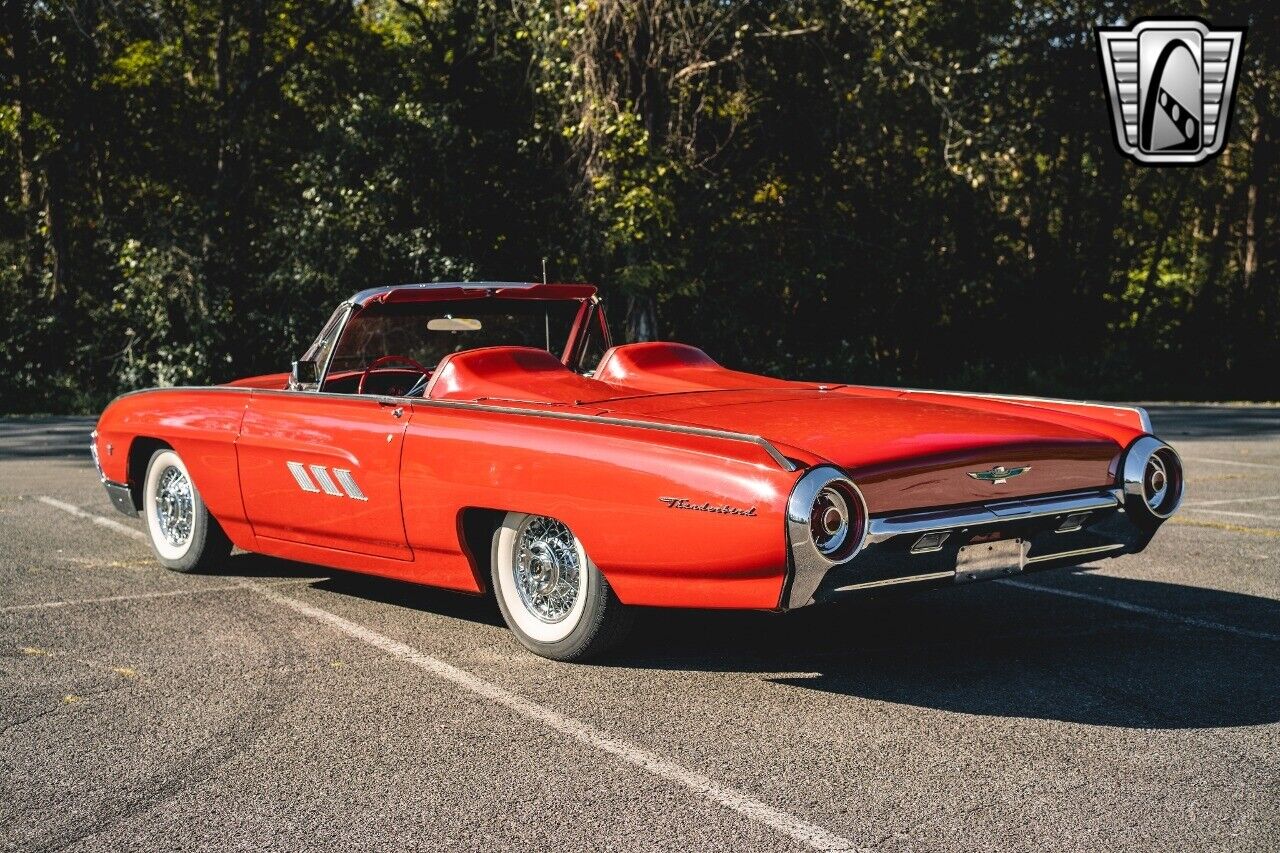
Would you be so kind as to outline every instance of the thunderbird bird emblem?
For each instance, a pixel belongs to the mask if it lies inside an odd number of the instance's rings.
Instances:
[[[1113,139],[1122,154],[1146,165],[1183,165],[1200,163],[1218,154],[1225,145],[1245,28],[1212,29],[1203,21],[1194,18],[1146,19],[1127,27],[1098,27],[1095,31],[1106,91],[1112,114]]]
[[[969,477],[979,480],[989,482],[994,485],[1004,484],[1010,479],[1021,475],[1030,470],[1031,466],[1008,467],[998,466],[985,471],[973,472],[967,472]]]

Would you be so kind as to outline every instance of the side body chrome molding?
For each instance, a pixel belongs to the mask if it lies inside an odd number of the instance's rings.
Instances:
[[[230,393],[285,395],[302,395],[306,398],[353,400],[364,399],[377,403],[406,403],[416,407],[473,411],[609,425],[728,440],[756,445],[782,470],[789,473],[799,470],[798,466],[779,451],[776,446],[761,436],[686,425],[655,422],[583,413],[525,409],[516,407],[460,401],[443,401],[418,398],[400,398],[368,394],[364,395],[340,394],[331,392],[237,387],[233,386],[174,386],[162,388],[141,389],[120,395],[117,399],[143,393],[170,391],[174,392],[215,391]]]

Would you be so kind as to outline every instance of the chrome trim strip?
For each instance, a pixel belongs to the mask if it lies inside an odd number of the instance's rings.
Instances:
[[[346,469],[334,469],[333,473],[341,486],[346,492],[348,497],[360,501],[368,501],[367,497],[360,489],[354,479],[350,470]]]
[[[346,301],[361,308],[371,299],[397,290],[435,290],[459,288],[481,290],[512,289],[528,289],[545,285],[545,282],[500,281],[464,281],[460,282],[443,282],[407,283],[377,286],[360,291]],[[595,294],[597,288],[589,283],[575,282],[553,282],[552,285],[576,286],[585,289],[590,287]],[[584,296],[570,298],[588,298]]]
[[[1103,553],[1125,548],[1123,543],[1112,544],[1036,556],[1025,558],[1025,564],[1031,564],[1059,559]]]
[[[320,393],[328,377],[334,357],[351,318],[355,312],[355,305],[349,302],[340,306],[340,310],[345,308],[345,313],[338,325],[333,344],[330,348],[324,365],[318,367],[318,380],[314,389],[310,389],[310,393]]]
[[[325,467],[320,465],[312,464],[308,466],[313,477],[325,494],[339,497],[344,496],[342,492],[333,481]]]
[[[1026,519],[1089,510],[1113,509],[1121,505],[1121,500],[1114,490],[1102,491],[1063,496],[999,502],[958,511],[943,510],[871,519],[866,544],[873,544],[904,535],[914,535],[956,528],[997,523],[1001,521]]]
[[[459,401],[428,400],[419,398],[401,398],[369,394],[361,395],[316,391],[292,391],[285,389],[252,388],[235,386],[170,386],[136,390],[119,395],[118,399],[138,394],[161,391],[183,392],[206,391],[235,393],[284,395],[297,394],[306,395],[307,399],[318,398],[347,400],[360,399],[384,403],[407,403],[415,407],[456,409],[593,423],[723,439],[753,444],[761,448],[779,468],[788,473],[798,471],[799,467],[781,453],[771,442],[760,436],[686,425],[644,421],[571,412],[536,410]]]
[[[320,491],[311,480],[307,473],[305,468],[301,463],[294,461],[287,461],[286,464],[288,469],[294,478],[297,484],[304,492],[317,493]]]
[[[923,574],[857,583],[836,588],[833,592],[843,592],[910,583],[953,578],[956,574],[954,570],[947,570]]]
[[[784,471],[791,472],[798,470],[798,466],[785,457],[771,442],[761,436],[687,425],[641,421],[618,417],[542,410],[530,410],[486,404],[451,401],[421,400],[414,398],[411,404],[416,407],[421,405],[431,408],[454,408],[466,410],[518,415],[629,427],[681,434],[724,439],[754,444],[759,447]]]

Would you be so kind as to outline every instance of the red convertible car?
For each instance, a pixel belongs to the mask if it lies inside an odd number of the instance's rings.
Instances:
[[[142,514],[160,562],[180,571],[216,569],[232,548],[475,593],[493,592],[506,622],[526,648],[569,661],[600,652],[624,633],[635,606],[792,610],[855,592],[903,584],[954,584],[1140,551],[1182,501],[1182,466],[1173,448],[1154,437],[1144,410],[1114,405],[784,380],[726,369],[692,346],[659,342],[613,346],[594,287],[575,284],[461,283],[382,287],[361,292],[340,305],[292,371],[207,387],[161,388],[125,394],[105,409],[92,439],[93,454],[112,504],[129,515]]]

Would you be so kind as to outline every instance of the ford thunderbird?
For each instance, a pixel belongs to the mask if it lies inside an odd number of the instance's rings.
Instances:
[[[462,283],[391,286],[365,290],[342,303],[289,372],[247,378],[217,386],[159,388],[124,394],[106,408],[92,437],[92,453],[109,498],[122,513],[142,516],[157,559],[175,571],[216,571],[233,548],[477,594],[491,592],[516,639],[538,654],[569,661],[597,654],[623,635],[637,606],[791,610],[886,586],[958,584],[1138,552],[1179,506],[1184,488],[1181,461],[1139,408],[1045,399],[794,381],[726,369],[696,347],[659,341],[614,346],[594,287],[574,284]]]

